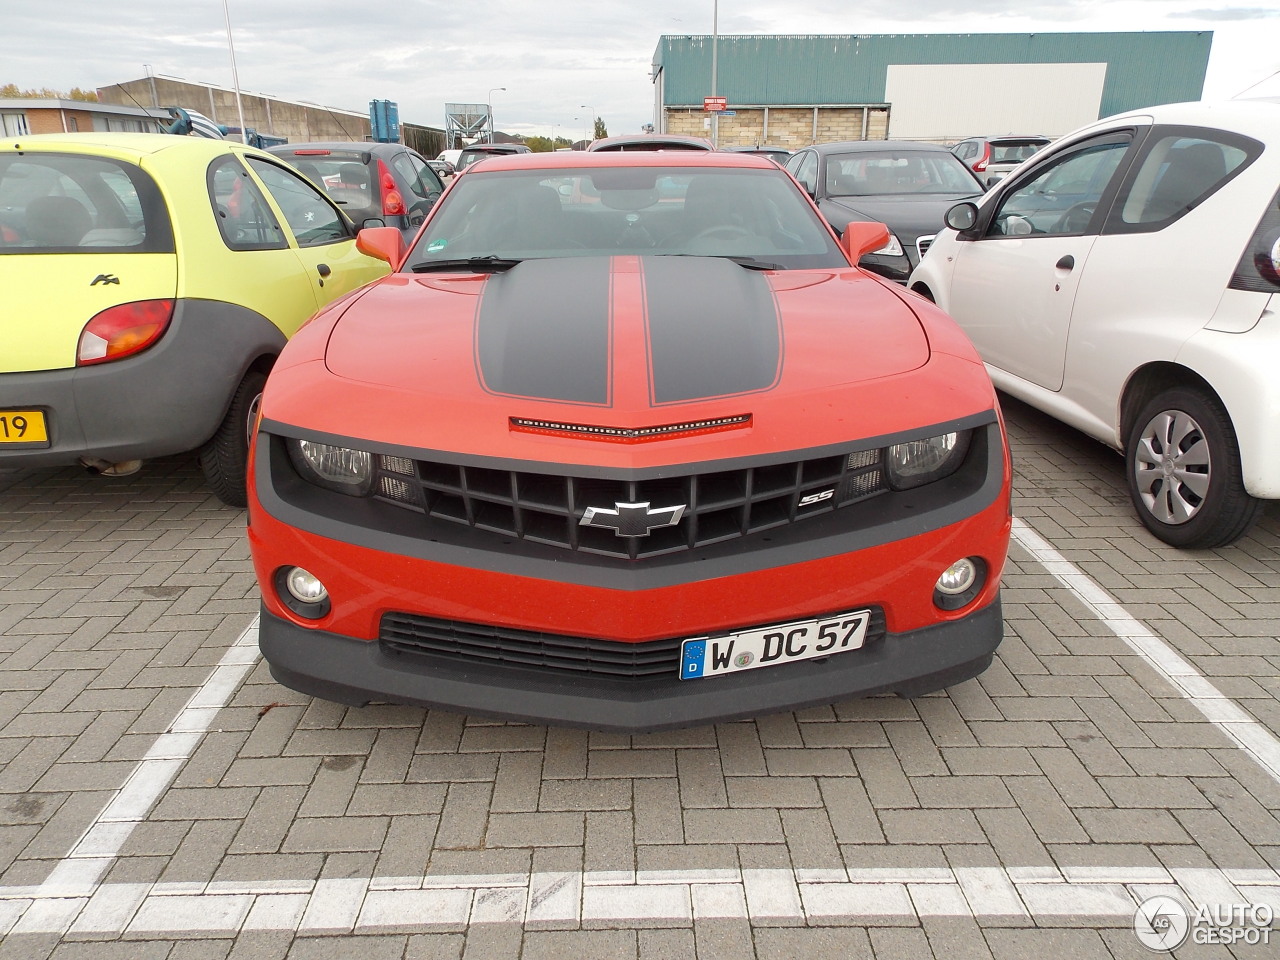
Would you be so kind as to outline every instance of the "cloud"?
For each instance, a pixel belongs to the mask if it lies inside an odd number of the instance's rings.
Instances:
[[[1169,12],[1168,16],[1177,19],[1218,20],[1221,21],[1245,21],[1280,17],[1280,8],[1226,8],[1209,11],[1205,9]]]
[[[662,34],[711,34],[713,4],[671,0],[563,0],[551,5],[515,0],[415,0],[354,6],[347,0],[228,0],[240,82],[243,90],[363,112],[372,98],[397,101],[404,121],[443,127],[445,102],[484,102],[491,91],[498,127],[517,132],[585,131],[590,121],[582,104],[589,103],[615,133],[633,132],[652,119],[654,91],[650,76],[652,56]],[[1235,90],[1259,79],[1257,51],[1280,48],[1280,23],[1266,7],[1214,6],[1212,0],[988,0],[917,0],[905,8],[899,0],[871,0],[853,7],[832,5],[828,0],[739,0],[719,4],[721,34],[878,33],[1214,28],[1215,42],[1209,69],[1239,73],[1221,86]],[[100,0],[59,0],[55,11],[38,4],[8,4],[4,14],[5,53],[0,79],[27,88],[90,88],[142,77],[146,71],[230,87],[231,74],[222,4],[144,0],[104,5]],[[1235,47],[1228,33],[1233,23],[1241,33]]]

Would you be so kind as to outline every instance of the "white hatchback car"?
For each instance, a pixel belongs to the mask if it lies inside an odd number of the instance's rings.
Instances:
[[[1144,524],[1161,539],[1180,548],[1206,548],[1228,544],[1246,533],[1263,500],[1280,498],[1280,105],[1280,99],[1163,105],[1110,117],[1061,138],[976,202],[958,203],[907,285],[948,311],[968,333],[985,361],[997,387],[1125,453],[1130,495]]]

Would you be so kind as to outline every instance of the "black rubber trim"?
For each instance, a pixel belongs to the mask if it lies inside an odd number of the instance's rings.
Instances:
[[[413,516],[391,504],[329,492],[301,479],[290,464],[285,441],[266,421],[259,430],[256,493],[263,510],[282,522],[311,534],[391,554],[513,575],[621,590],[643,590],[684,583],[690,579],[689,564],[695,564],[698,580],[729,576],[845,554],[922,534],[965,520],[992,505],[1002,492],[1004,454],[997,422],[976,425],[969,456],[957,472],[942,480],[906,491],[888,493],[844,507],[813,522],[800,522],[719,544],[638,561],[578,553],[448,523],[433,524],[430,538],[404,533]],[[681,472],[737,468],[760,462],[813,458],[851,448],[844,445],[705,464],[681,465]],[[865,447],[882,446],[963,427],[941,425],[866,442]],[[671,471],[668,467],[641,471],[607,471],[607,475],[638,479]],[[555,465],[489,460],[505,469],[553,469]],[[304,438],[350,446],[354,441],[310,435]],[[969,423],[995,416],[989,412],[960,422]]]
[[[916,696],[970,679],[988,667],[1004,631],[999,599],[963,619],[888,637],[872,648],[826,658],[693,681],[617,682],[545,676],[538,671],[494,666],[480,668],[385,652],[381,645],[297,626],[262,610],[258,643],[276,681],[299,692],[350,705],[386,702],[435,707],[505,719],[631,733],[640,733],[758,716],[888,692]]]

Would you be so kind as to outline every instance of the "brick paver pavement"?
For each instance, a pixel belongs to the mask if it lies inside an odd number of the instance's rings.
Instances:
[[[203,489],[194,462],[176,457],[114,482],[68,470],[0,473],[0,960],[523,957],[906,958],[1147,957],[1131,928],[1137,900],[1174,891],[1209,904],[1280,903],[1280,783],[1142,659],[1021,545],[1014,546],[1005,581],[1006,638],[994,666],[979,679],[913,702],[884,697],[709,727],[636,737],[510,724],[391,705],[351,709],[303,697],[275,685],[262,663],[235,656],[258,607],[240,511],[224,507]],[[1280,515],[1272,508],[1245,541],[1219,551],[1180,553],[1147,536],[1131,513],[1115,455],[1011,400],[1018,518],[1195,668],[1258,732],[1280,732]],[[1176,957],[1275,957],[1274,945],[1187,946]],[[92,877],[84,887],[57,886],[65,876]],[[141,811],[100,818],[134,801]]]

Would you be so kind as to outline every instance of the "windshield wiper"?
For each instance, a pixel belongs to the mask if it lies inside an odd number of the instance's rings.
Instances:
[[[414,264],[410,269],[417,273],[457,270],[466,270],[477,273],[493,273],[507,271],[523,261],[519,259],[505,258],[494,256],[482,256],[478,257],[424,261]]]
[[[747,269],[763,271],[774,271],[787,269],[784,265],[747,256],[732,255],[700,254],[678,253],[674,254],[657,254],[661,256],[700,257],[722,259],[731,261]]]

